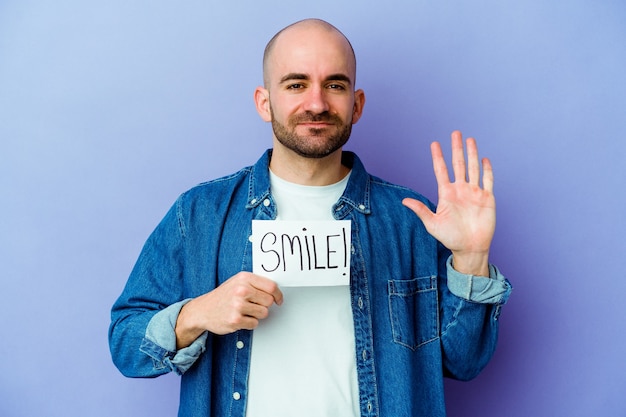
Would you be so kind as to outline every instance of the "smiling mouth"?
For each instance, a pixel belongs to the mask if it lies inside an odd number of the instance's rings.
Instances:
[[[333,126],[333,124],[329,122],[312,122],[308,121],[310,122],[302,122],[298,124],[300,126],[316,128],[321,128]]]
[[[315,114],[307,112],[298,115],[291,121],[296,125],[300,125],[305,126],[322,128],[324,127],[337,125],[339,121],[338,117],[334,116],[327,112]]]

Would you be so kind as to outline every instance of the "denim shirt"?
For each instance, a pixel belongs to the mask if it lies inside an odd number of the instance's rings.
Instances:
[[[433,207],[424,197],[406,188],[391,184],[368,174],[356,154],[344,152],[342,162],[353,170],[342,196],[333,207],[333,217],[352,221],[351,279],[350,290],[354,324],[360,412],[362,416],[445,416],[443,376],[464,380],[472,379],[486,366],[496,348],[499,310],[509,297],[511,286],[495,267],[490,265],[490,278],[460,274],[452,268],[450,252],[428,234],[418,217],[400,203],[404,197],[416,198]],[[256,164],[232,175],[198,185],[181,195],[148,239],[122,293],[113,306],[109,342],[114,363],[123,374],[130,377],[155,377],[172,371],[182,375],[179,416],[245,416],[248,374],[250,363],[252,331],[243,330],[223,336],[205,333],[190,346],[177,351],[174,330],[178,313],[186,301],[212,290],[240,271],[251,271],[251,223],[253,219],[275,219],[277,212],[270,190],[269,165],[271,154],[269,149]]]

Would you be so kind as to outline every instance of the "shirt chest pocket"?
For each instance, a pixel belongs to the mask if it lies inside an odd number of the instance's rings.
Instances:
[[[389,311],[394,342],[414,350],[425,344],[437,340],[439,332],[438,319],[437,285],[436,276],[405,280],[388,280]]]

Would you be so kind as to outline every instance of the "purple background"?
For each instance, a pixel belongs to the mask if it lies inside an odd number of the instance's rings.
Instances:
[[[112,366],[106,341],[110,307],[120,291],[145,239],[180,192],[206,179],[227,174],[253,162],[270,143],[270,129],[255,113],[251,92],[261,81],[261,54],[266,41],[283,25],[314,15],[336,24],[352,41],[359,59],[358,86],[366,91],[368,101],[348,147],[358,152],[371,172],[437,199],[427,144],[441,139],[449,156],[448,134],[455,128],[478,138],[481,153],[493,159],[499,213],[493,258],[513,283],[516,290],[501,317],[501,340],[493,361],[477,379],[468,383],[446,382],[449,416],[626,416],[625,256],[625,228],[626,6],[622,0],[607,1],[351,1],[321,0],[313,3],[185,1],[109,1],[105,2],[4,0],[0,4],[0,345],[0,416],[175,416],[179,378],[171,375],[152,380],[127,380]]]

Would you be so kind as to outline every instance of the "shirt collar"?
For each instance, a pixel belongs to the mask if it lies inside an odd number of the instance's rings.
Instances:
[[[370,193],[370,185],[371,180],[362,163],[355,153],[348,151],[343,151],[342,156],[342,163],[352,170],[348,183],[344,192],[334,207],[335,218],[343,218],[353,209],[364,214],[371,214]],[[249,187],[248,198],[246,207],[250,209],[256,207],[269,198],[271,200],[269,172],[269,166],[272,150],[268,149],[261,157],[251,169],[251,173],[249,181]]]

